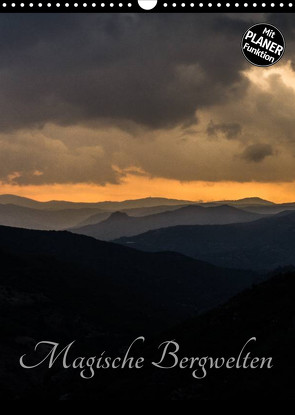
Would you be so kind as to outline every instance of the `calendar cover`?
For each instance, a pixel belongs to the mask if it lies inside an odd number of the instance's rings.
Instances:
[[[216,3],[164,2],[149,0],[96,3],[32,2],[0,4],[0,400],[177,400],[294,399],[295,293],[295,13],[293,3]]]

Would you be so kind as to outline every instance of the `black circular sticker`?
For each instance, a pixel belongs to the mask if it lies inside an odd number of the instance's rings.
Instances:
[[[270,24],[262,23],[253,26],[248,29],[243,36],[241,43],[242,52],[248,61],[255,66],[266,67],[273,65],[279,61],[283,55],[285,48],[285,41],[283,35],[277,28]]]

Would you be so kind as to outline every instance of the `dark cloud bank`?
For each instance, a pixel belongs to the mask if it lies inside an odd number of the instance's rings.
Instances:
[[[268,170],[255,171],[255,166],[277,157],[272,142],[272,126],[261,139],[247,133],[248,125],[255,125],[255,114],[248,113],[243,120],[243,100],[250,82],[240,72],[249,67],[240,50],[240,38],[249,25],[257,22],[258,15],[234,14],[187,14],[1,14],[0,22],[0,181],[20,184],[69,183],[85,182],[98,184],[119,183],[124,174],[124,169],[140,168],[153,177],[163,177],[184,180],[267,180]],[[215,107],[225,108],[231,101],[240,106],[239,117],[227,113],[219,120],[212,119],[199,137],[197,110],[210,112]],[[276,16],[259,16],[260,20],[269,20],[283,31],[289,46],[284,58],[292,60],[294,31],[293,15],[280,14]],[[293,135],[294,117],[278,114],[266,93],[254,102],[262,113],[269,107],[278,132],[283,117],[286,133]],[[221,145],[223,139],[227,143],[221,160],[200,141],[204,139]],[[190,129],[197,132],[184,139],[181,148],[175,144],[180,138],[167,134],[174,127],[181,128],[185,135]],[[290,170],[286,173],[276,170],[276,178],[270,165],[271,180],[290,179]],[[69,129],[74,126],[82,129],[79,138]],[[244,170],[238,163],[254,165]],[[48,125],[56,126],[56,130],[46,131]],[[85,126],[95,132],[83,132]],[[66,127],[64,134],[59,131],[60,127]],[[153,147],[146,141],[156,141]],[[293,95],[286,90],[293,103]]]
[[[73,124],[92,121],[129,121],[153,128],[164,127],[191,121],[197,108],[226,98],[228,88],[239,79],[238,71],[245,63],[240,52],[239,38],[247,22],[220,15],[173,14],[112,14],[93,15],[83,14],[51,14],[19,15],[3,14],[0,19],[0,35],[2,40],[0,48],[1,87],[0,110],[0,128],[8,130],[16,128],[39,126],[49,121],[61,124]]]

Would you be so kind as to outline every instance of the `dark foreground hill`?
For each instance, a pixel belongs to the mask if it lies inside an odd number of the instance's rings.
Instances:
[[[128,298],[113,295],[114,285],[108,290],[94,272],[56,260],[51,256],[10,254],[1,251],[1,261],[4,271],[1,275],[0,306],[1,310],[0,355],[0,398],[5,400],[160,400],[261,399],[265,400],[280,399],[294,399],[295,365],[294,349],[295,345],[295,273],[280,275],[237,296],[224,305],[179,325],[175,322],[174,328],[160,330],[150,319],[148,323],[144,314],[149,309],[153,318],[153,301],[144,304],[143,298],[136,299],[133,291]],[[49,349],[40,349],[36,356],[33,351],[37,342],[43,340],[57,342],[63,347],[76,339],[74,348],[69,355],[69,363],[79,356],[99,356],[105,349],[108,356],[122,356],[130,344],[137,336],[145,336],[145,344],[140,344],[132,355],[145,357],[145,367],[141,370],[96,370],[92,380],[81,379],[77,369],[63,369],[59,363],[49,370],[45,365],[36,369],[26,370],[19,367],[19,357],[25,353],[28,357],[25,362],[33,364],[42,360]],[[180,345],[179,357],[237,357],[246,341],[254,336],[258,340],[247,349],[253,357],[273,357],[273,369],[208,370],[205,379],[200,380],[192,378],[192,371],[187,369],[160,370],[151,365],[151,361],[158,362],[160,356],[158,347],[163,341],[174,340]],[[162,316],[164,310],[158,310],[158,317]],[[140,284],[145,282],[141,277]]]
[[[25,370],[19,367],[19,358],[22,354],[30,352],[38,341],[47,340],[63,343],[75,340],[82,348],[94,353],[97,349],[106,348],[117,353],[129,339],[140,334],[153,335],[222,302],[257,280],[257,276],[251,272],[227,270],[174,253],[145,253],[121,246],[66,232],[38,231],[4,227],[0,227],[0,260],[1,266],[0,283],[0,396],[6,399],[24,398],[31,395],[31,399],[42,399],[43,394],[51,396],[51,382],[61,377],[55,371]],[[66,392],[71,379],[66,376],[58,396]]]
[[[237,268],[263,270],[270,270],[280,266],[295,265],[295,212],[283,212],[274,216],[247,223],[207,226],[180,226],[155,230],[133,237],[120,239],[116,242],[146,251],[174,251],[221,266]]]
[[[246,364],[249,368],[235,369],[211,369],[206,365],[206,375],[204,379],[199,380],[192,377],[192,370],[179,368],[167,370],[160,370],[148,364],[141,374],[127,372],[121,379],[114,375],[112,380],[102,392],[97,395],[96,399],[175,400],[295,400],[295,379],[295,273],[290,273],[278,275],[267,281],[254,287],[230,300],[227,304],[194,319],[147,342],[147,346],[141,350],[147,361],[158,363],[160,355],[158,348],[162,341],[173,340],[179,344],[178,358],[189,357],[237,358],[242,348],[249,339],[255,337],[257,341],[251,341],[242,353],[242,360],[250,351],[250,359]],[[272,357],[272,368],[253,369],[248,366],[253,357]],[[166,366],[172,365],[175,361],[172,357],[166,359]],[[86,396],[86,389],[80,396]]]
[[[74,298],[78,301],[81,296],[85,296],[83,311],[94,307],[104,314],[101,323],[107,318],[120,328],[130,325],[131,330],[137,324],[170,325],[224,300],[257,280],[257,276],[253,272],[224,269],[174,253],[145,253],[115,244],[98,241],[92,238],[72,234],[68,232],[42,231],[33,231],[15,228],[0,227],[0,248],[2,253],[1,272],[1,282],[7,284],[15,281],[16,290],[22,285],[30,291],[32,287],[47,298],[50,292],[54,299],[63,290],[66,302]],[[61,278],[57,277],[61,274],[59,267],[64,270]],[[14,275],[13,281],[10,274]]]
[[[73,229],[72,232],[94,237],[103,240],[110,240],[126,236],[136,235],[150,230],[169,227],[177,225],[214,224],[224,224],[240,222],[249,222],[262,217],[258,214],[244,211],[231,206],[224,205],[215,207],[204,207],[196,205],[192,205],[175,209],[177,210],[163,212],[142,217],[133,217],[129,216],[125,213],[119,212],[115,212],[107,219],[96,224],[88,225]]]

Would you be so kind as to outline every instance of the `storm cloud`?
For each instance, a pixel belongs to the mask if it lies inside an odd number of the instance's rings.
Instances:
[[[240,53],[239,37],[249,23],[223,15],[210,15],[202,16],[195,14],[43,14],[21,15],[3,14],[0,18],[0,71],[0,129],[5,130],[39,127],[50,121],[64,126],[91,122],[120,123],[125,122],[136,123],[149,128],[161,128],[194,121],[196,109],[226,99],[228,88],[240,79],[239,69],[247,65]]]
[[[245,148],[245,149],[241,155],[241,157],[247,161],[257,163],[262,161],[268,156],[270,156],[274,154],[273,147],[269,144],[260,143],[256,143]]]
[[[18,185],[68,183],[120,184],[128,173],[184,181],[294,181],[295,127],[295,74],[293,66],[294,22],[288,15],[270,16],[259,16],[260,21],[269,21],[278,26],[285,36],[288,47],[282,60],[271,69],[254,68],[244,59],[240,49],[240,39],[245,30],[257,21],[258,16],[254,14],[184,14],[1,14],[0,22],[0,182]]]
[[[237,123],[227,123],[216,124],[211,120],[207,127],[207,133],[209,137],[214,137],[218,136],[219,133],[223,134],[226,138],[230,140],[236,138],[241,132],[241,126]]]

